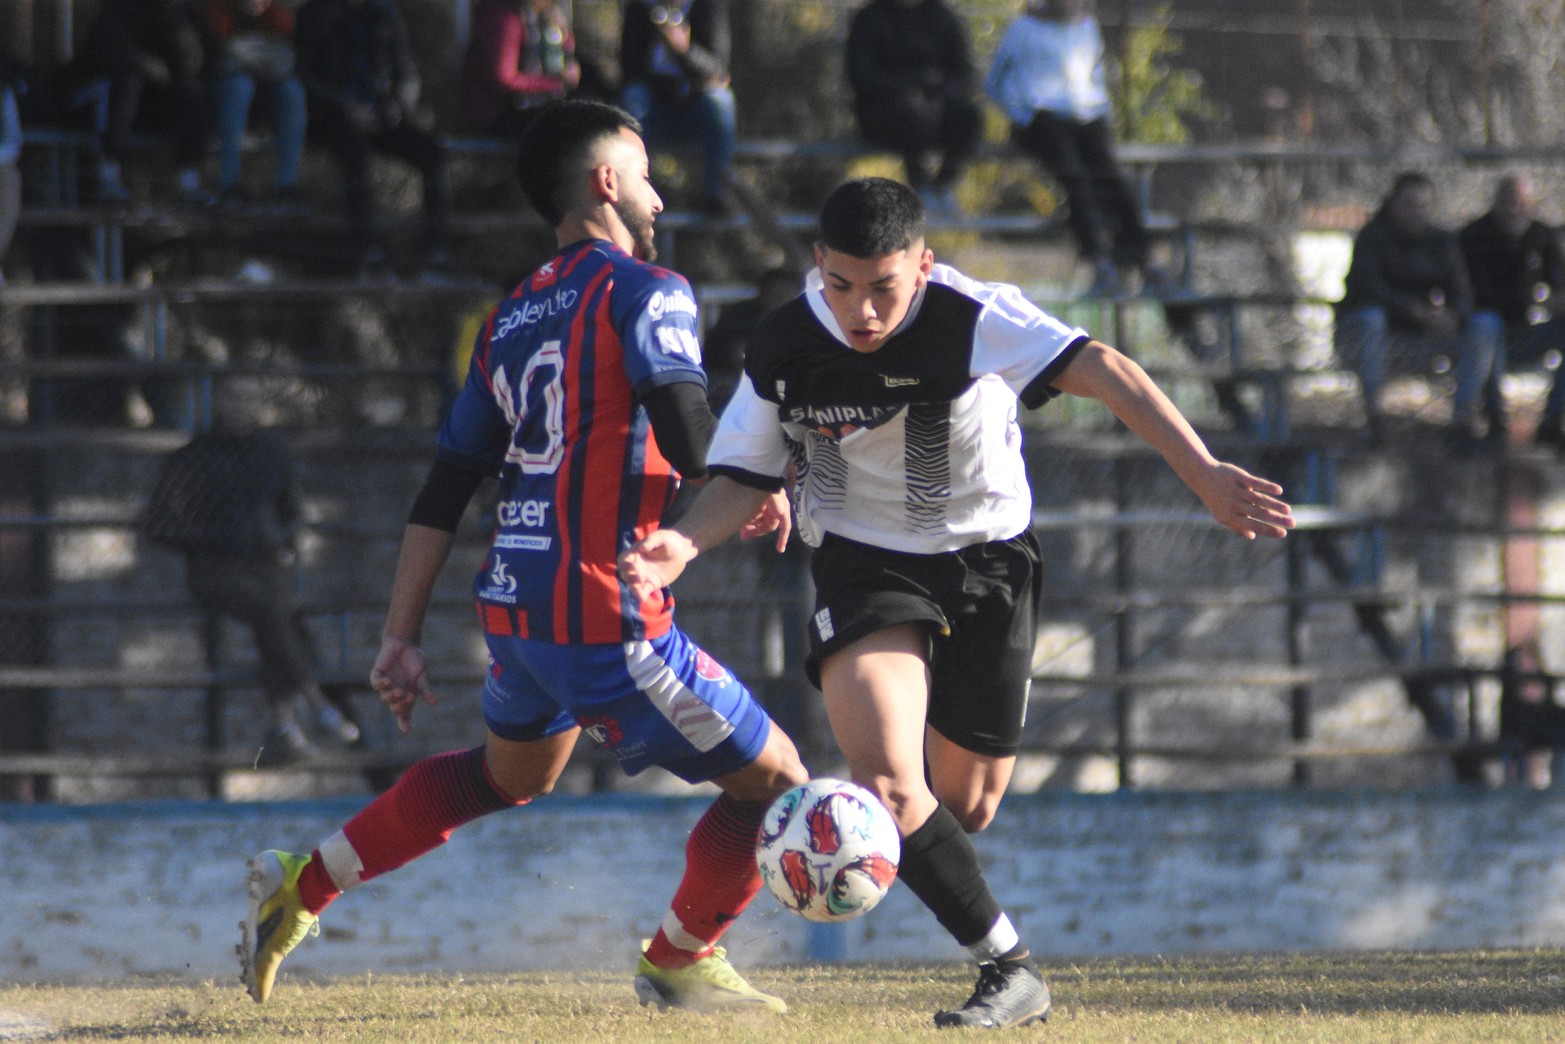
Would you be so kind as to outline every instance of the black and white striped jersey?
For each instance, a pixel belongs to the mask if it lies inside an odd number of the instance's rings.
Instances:
[[[947,265],[936,265],[904,321],[878,351],[866,354],[851,349],[823,296],[819,272],[812,272],[804,294],[767,316],[748,344],[744,379],[725,411],[708,455],[709,468],[753,485],[768,479],[774,488],[796,464],[795,506],[800,537],[817,547],[826,533],[896,551],[930,554],[1015,536],[1030,524],[1032,503],[1022,458],[1017,403],[1036,408],[1056,394],[1049,384],[1088,336],[1036,308],[1014,285],[976,282]]]

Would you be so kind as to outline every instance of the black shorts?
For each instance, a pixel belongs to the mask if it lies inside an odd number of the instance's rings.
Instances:
[[[877,631],[908,623],[924,625],[931,635],[929,725],[956,745],[986,756],[1015,755],[1025,720],[1041,594],[1041,551],[1036,537],[1028,530],[1014,538],[977,544],[957,551],[926,555],[889,551],[828,535],[811,559],[817,607],[810,624],[810,651],[805,664],[811,682],[820,687],[820,663],[834,652]]]

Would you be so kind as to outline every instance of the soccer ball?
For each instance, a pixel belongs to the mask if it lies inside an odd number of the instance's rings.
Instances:
[[[757,851],[758,867],[769,890],[784,906],[812,921],[830,923],[852,920],[869,911],[881,900],[895,879],[900,855],[900,837],[890,813],[868,789],[840,779],[818,778],[778,796],[764,816]]]

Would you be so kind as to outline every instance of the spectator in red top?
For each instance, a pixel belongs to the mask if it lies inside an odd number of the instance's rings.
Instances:
[[[470,130],[513,137],[521,135],[541,106],[567,96],[581,81],[581,68],[575,56],[575,44],[568,17],[556,0],[480,0],[473,16],[472,33],[461,69],[461,116]]]
[[[304,87],[295,74],[294,15],[284,4],[275,0],[207,0],[201,15],[206,44],[208,85],[215,111],[219,146],[219,202],[228,205],[243,204],[246,198],[241,182],[242,140],[256,98],[271,114],[276,142],[275,202],[292,210],[303,205],[298,185],[307,121],[307,105]]]

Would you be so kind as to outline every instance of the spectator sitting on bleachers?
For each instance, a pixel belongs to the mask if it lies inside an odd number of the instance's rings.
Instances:
[[[1473,428],[1481,391],[1491,365],[1490,348],[1475,338],[1471,318],[1473,302],[1471,285],[1456,235],[1433,222],[1434,188],[1428,176],[1414,172],[1399,175],[1377,211],[1355,237],[1343,298],[1336,305],[1336,346],[1344,361],[1357,368],[1361,381],[1370,443],[1379,445],[1385,434],[1380,396],[1392,363],[1427,365],[1435,356],[1446,355],[1454,369],[1456,382],[1450,432],[1454,449],[1467,450],[1474,448]],[[1503,418],[1490,417],[1490,438],[1503,437]]]
[[[243,138],[254,100],[259,96],[270,111],[275,133],[277,158],[272,204],[287,210],[302,210],[303,201],[298,184],[307,120],[304,86],[296,76],[293,42],[294,15],[280,0],[207,0],[202,15],[208,50],[207,73],[216,116],[219,150],[218,201],[226,205],[243,205],[248,199],[241,183]]]
[[[1013,142],[1042,165],[1065,192],[1069,225],[1083,257],[1095,267],[1091,295],[1111,295],[1120,291],[1120,267],[1140,268],[1145,283],[1156,289],[1169,282],[1165,272],[1147,266],[1148,238],[1137,201],[1115,155],[1109,94],[1106,85],[1103,38],[1097,19],[1087,12],[1084,0],[1029,0],[1022,14],[1005,30],[985,82],[985,91],[1010,119]]]
[[[443,263],[449,255],[447,241],[452,192],[447,145],[419,104],[421,84],[405,23],[394,0],[310,0],[298,12],[295,39],[299,75],[308,93],[310,137],[331,150],[343,168],[346,209],[362,262],[376,266],[384,256],[374,231],[374,202],[370,171],[371,151],[381,151],[410,163],[422,176],[424,233],[421,245],[427,263]]]
[[[72,107],[86,107],[102,145],[97,191],[102,202],[123,203],[132,197],[122,178],[130,135],[138,124],[160,124],[173,132],[177,196],[182,202],[204,206],[212,201],[202,188],[200,171],[209,132],[209,112],[200,78],[203,55],[199,36],[187,0],[105,0],[74,59],[64,71],[63,87]]]
[[[19,113],[17,79],[0,58],[0,266],[7,255],[19,218],[21,205],[21,177],[19,163],[22,141],[22,131]],[[0,268],[0,286],[5,284],[3,268]]]
[[[852,17],[846,44],[846,67],[861,135],[871,144],[902,154],[909,184],[918,190],[931,216],[954,215],[962,212],[953,188],[977,149],[982,130],[982,113],[974,98],[975,76],[967,34],[959,17],[940,0],[872,0]]]
[[[727,215],[731,208],[726,186],[737,135],[735,99],[729,85],[730,32],[726,0],[671,0],[659,4],[644,0],[629,0],[623,12],[620,58],[622,80],[621,105],[641,122],[648,145],[699,144],[703,157],[701,210],[715,216]]]
[[[581,81],[581,68],[575,57],[574,37],[566,13],[556,0],[480,0],[472,16],[472,32],[461,69],[461,116],[469,131],[519,138],[543,104],[565,97]]]
[[[1500,381],[1512,364],[1539,365],[1549,353],[1565,350],[1565,258],[1554,231],[1535,217],[1536,200],[1532,183],[1524,176],[1509,173],[1498,181],[1491,209],[1462,229],[1459,238],[1474,290],[1476,335],[1492,347],[1493,362],[1483,388],[1489,416],[1503,420],[1505,413]],[[1565,385],[1555,373],[1535,435],[1537,443],[1565,451]]]

